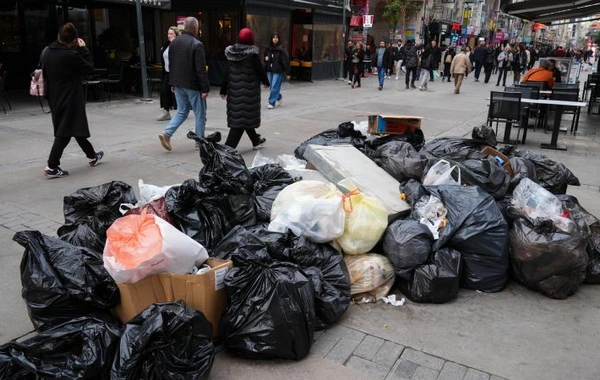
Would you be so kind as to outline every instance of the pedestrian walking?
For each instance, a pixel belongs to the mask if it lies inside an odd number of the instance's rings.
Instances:
[[[378,89],[381,91],[383,88],[385,79],[388,71],[391,66],[392,68],[392,61],[391,54],[390,50],[386,46],[385,41],[381,40],[379,47],[376,51],[375,55],[375,59],[377,68],[378,80]]]
[[[507,44],[502,52],[499,54],[497,59],[498,63],[498,77],[497,81],[496,86],[499,86],[501,81],[504,88],[506,85],[506,81],[507,73],[512,70],[512,66],[513,56],[511,48],[509,44]]]
[[[435,78],[434,72],[438,70],[439,68],[440,63],[441,59],[441,50],[438,46],[437,48],[437,43],[434,39],[430,44],[432,60],[429,71],[429,75],[430,79],[429,80],[433,82]]]
[[[68,176],[69,172],[60,168],[60,163],[64,150],[68,145],[73,136],[86,156],[91,167],[95,167],[105,154],[101,151],[96,152],[89,140],[90,132],[85,107],[85,100],[82,82],[83,76],[92,73],[94,68],[91,54],[84,41],[78,37],[78,32],[73,23],[67,23],[60,27],[57,40],[42,52],[41,62],[45,81],[49,106],[52,111],[51,115],[54,135],[54,140],[44,173],[48,178],[59,178]]]
[[[513,77],[513,84],[517,84],[520,82],[521,72],[524,66],[526,68],[526,54],[524,50],[524,45],[520,44],[515,47],[513,51],[513,59],[512,63]]]
[[[271,34],[271,43],[267,48],[264,57],[268,79],[270,84],[270,93],[268,101],[268,110],[282,105],[282,100],[281,87],[285,76],[288,81],[290,80],[290,70],[289,59],[281,44],[279,33],[276,32]]]
[[[204,46],[197,38],[200,30],[198,20],[194,17],[187,17],[184,21],[184,29],[181,35],[176,38],[170,43],[168,56],[170,72],[170,83],[174,88],[177,107],[177,112],[164,129],[163,133],[159,134],[159,139],[162,145],[166,150],[171,151],[170,139],[187,117],[192,109],[195,117],[195,134],[200,138],[204,137],[206,118],[206,99],[210,90],[208,78],[206,71],[206,62]],[[196,144],[196,150],[200,145]]]
[[[472,69],[471,63],[469,59],[466,55],[466,48],[462,46],[461,50],[453,59],[450,70],[453,76],[454,80],[455,94],[459,94],[463,79],[464,79],[465,75],[469,73]]]
[[[448,47],[446,50],[443,60],[444,60],[444,75],[442,79],[447,78],[447,82],[451,82],[451,74],[450,69],[452,61],[455,55],[455,49],[453,48]]]
[[[401,71],[404,57],[405,55],[405,48],[403,44],[401,39],[398,39],[397,46],[397,57],[394,62],[395,66],[395,80],[399,80],[399,75]]]
[[[352,53],[353,76],[352,84],[352,90],[356,87],[361,87],[361,77],[363,73],[364,69],[364,65],[363,60],[365,53],[363,47],[362,42],[358,41]]]
[[[347,77],[347,82],[350,86],[352,83],[353,77],[353,73],[352,54],[354,49],[354,45],[353,41],[349,40],[347,45],[344,56],[344,76],[345,80]]]
[[[474,50],[472,54],[472,61],[474,69],[474,78],[475,82],[479,82],[479,78],[483,64],[485,59],[486,51],[486,47],[484,46],[484,42],[480,42]]]
[[[433,50],[431,46],[429,46],[422,50],[420,58],[420,83],[419,90],[423,91],[427,90],[427,85],[430,78],[430,72],[432,68],[433,56]]]
[[[163,112],[157,119],[159,121],[171,120],[170,110],[176,109],[176,104],[175,97],[169,82],[169,61],[168,56],[170,43],[179,35],[179,29],[173,26],[168,29],[167,36],[167,41],[161,49],[161,55],[160,55],[163,68],[162,71],[162,76],[160,96],[160,106]]]
[[[410,83],[410,88],[416,89],[415,83],[417,75],[417,69],[419,65],[419,49],[415,44],[414,40],[409,40],[405,49],[405,59],[404,61],[406,69],[405,79],[406,89],[409,89],[409,81]]]
[[[494,63],[496,60],[496,55],[494,47],[490,44],[488,44],[490,43],[486,44],[486,48],[485,55],[483,63],[485,76],[484,81],[484,83],[488,83],[492,74],[492,72],[494,67]]]
[[[260,127],[261,121],[261,82],[265,88],[269,88],[269,81],[260,57],[258,47],[254,45],[254,34],[250,28],[242,28],[239,33],[237,43],[226,48],[225,55],[228,61],[227,71],[220,92],[221,97],[227,101],[227,125],[230,130],[225,145],[236,148],[244,132],[249,136],[255,150],[260,149],[267,140],[256,133],[256,129]]]

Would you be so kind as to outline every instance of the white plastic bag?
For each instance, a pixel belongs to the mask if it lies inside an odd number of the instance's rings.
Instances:
[[[263,155],[258,151],[255,156],[252,163],[251,167],[253,168],[262,166],[268,164],[274,164],[275,160],[269,157]]]
[[[278,164],[286,170],[294,170],[305,169],[307,162],[304,160],[298,159],[294,156],[289,154],[284,154],[280,155],[275,159],[262,155],[259,150],[254,158],[251,166],[252,168],[262,166],[268,164]]]
[[[103,254],[104,266],[117,283],[134,283],[152,274],[165,272],[180,274],[190,273],[193,267],[200,267],[206,260],[209,254],[203,246],[156,215],[147,214],[144,212],[140,215],[128,215],[116,220],[107,231],[107,239]]]
[[[286,187],[278,194],[272,206],[271,213],[271,222],[267,230],[277,232],[286,232],[289,228],[296,236],[304,236],[315,243],[323,243],[331,241],[341,236],[344,230],[345,214],[342,207],[342,199],[341,194],[334,185],[312,180],[302,180]]]
[[[423,185],[461,185],[461,176],[460,169],[457,165],[452,166],[448,161],[441,159],[429,169],[423,180]],[[452,177],[452,172],[457,170],[458,181]]]
[[[553,220],[557,228],[565,232],[570,233],[575,229],[575,223],[570,219],[563,216],[564,211],[560,200],[553,194],[535,182],[528,178],[524,178],[515,189],[513,193],[512,206],[519,209],[530,218],[544,218]]]
[[[440,199],[434,196],[423,196],[414,204],[413,209],[415,215],[420,223],[424,224],[432,233],[433,237],[435,240],[439,239],[439,231],[446,225],[447,221],[446,217],[447,213],[447,209],[443,204]]]
[[[165,196],[166,192],[173,186],[179,186],[180,184],[169,185],[167,186],[162,186],[162,187],[149,184],[145,184],[141,178],[138,182],[140,197],[140,199],[136,206],[140,206],[148,203],[154,200]]]
[[[354,255],[369,252],[380,240],[388,225],[388,214],[384,205],[377,199],[360,192],[352,182],[348,180],[344,180],[337,184],[347,192],[343,196],[343,208],[346,214],[345,221],[344,233],[336,240],[345,254]]]
[[[395,276],[394,268],[388,258],[379,254],[370,253],[368,254],[353,256],[345,256],[344,260],[349,271],[351,287],[351,295],[355,298],[360,298],[371,295],[375,298],[375,302],[388,294],[394,284]]]

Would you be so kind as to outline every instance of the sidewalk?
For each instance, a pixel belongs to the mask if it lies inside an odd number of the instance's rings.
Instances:
[[[459,379],[600,379],[598,309],[600,305],[600,287],[584,285],[577,294],[564,301],[555,301],[511,282],[502,293],[486,294],[461,289],[457,300],[443,305],[423,305],[410,302],[398,308],[382,304],[353,305],[340,322],[325,332],[318,333],[309,357],[299,362],[255,362],[232,357],[224,352],[218,353],[211,377],[215,379]],[[4,280],[0,303],[6,306],[0,312],[0,343],[5,342],[32,330],[20,293],[19,264],[23,249],[11,240],[15,231],[34,228],[52,236],[63,222],[62,197],[79,189],[119,179],[136,188],[138,179],[157,185],[176,184],[188,178],[197,178],[201,164],[192,142],[185,138],[185,133],[193,128],[193,118],[189,118],[172,139],[173,152],[166,152],[156,138],[166,123],[154,121],[160,112],[157,97],[153,103],[141,103],[137,98],[100,103],[87,103],[93,145],[107,154],[98,167],[90,168],[75,141],[66,149],[62,166],[71,173],[70,178],[47,180],[42,173],[53,138],[50,116],[42,114],[36,99],[14,96],[11,100],[14,110],[7,115],[0,114],[0,245],[4,248],[0,257],[0,274]],[[460,95],[454,95],[451,83],[436,81],[428,85],[429,91],[405,90],[403,81],[387,80],[383,91],[378,91],[375,76],[363,79],[362,87],[353,90],[343,81],[285,84],[283,106],[272,110],[266,108],[267,93],[263,92],[262,121],[260,132],[268,140],[261,154],[272,157],[291,153],[305,139],[348,120],[365,120],[367,114],[399,114],[423,116],[423,131],[427,140],[442,136],[470,136],[472,128],[485,123],[489,91],[499,89],[492,84],[474,83],[471,77],[465,81]],[[569,146],[567,151],[543,151],[538,144],[550,141],[550,132],[529,131],[525,149],[540,152],[566,165],[582,182],[581,188],[569,187],[568,192],[578,197],[582,205],[596,216],[600,216],[600,149],[600,116],[588,116],[583,110],[577,135],[561,134],[558,142]],[[219,130],[226,136],[225,102],[218,97],[218,89],[213,87],[208,102],[207,133]],[[247,138],[243,137],[239,149],[249,166],[256,153]]]

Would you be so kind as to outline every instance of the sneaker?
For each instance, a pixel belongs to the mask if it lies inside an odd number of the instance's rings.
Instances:
[[[280,99],[276,101],[276,106],[278,107],[282,105],[282,99]]]
[[[44,175],[49,178],[60,178],[65,177],[69,175],[68,171],[65,171],[58,167],[55,169],[51,169],[47,166],[44,171]]]
[[[266,107],[269,109],[273,109],[275,107],[271,104],[270,104]]]
[[[399,79],[397,75],[395,78],[395,80],[398,80]]]
[[[258,150],[262,148],[266,142],[266,138],[261,137],[260,136],[259,143],[253,146],[253,150]]]
[[[169,120],[171,119],[170,112],[168,110],[164,110],[162,114],[157,118],[157,121],[164,121]]]
[[[97,166],[98,162],[99,161],[103,158],[104,154],[103,150],[98,152],[96,152],[96,157],[92,159],[89,159],[89,163],[90,167],[94,167]]]
[[[160,141],[162,145],[166,150],[171,151],[170,137],[163,133],[158,135]]]
[[[413,84],[410,85],[411,89],[416,89],[417,87]]]
[[[380,92],[382,90],[382,86],[379,86],[378,89]]]

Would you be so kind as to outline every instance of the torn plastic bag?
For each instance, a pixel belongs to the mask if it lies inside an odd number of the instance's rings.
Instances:
[[[113,181],[99,186],[80,189],[64,198],[63,209],[66,223],[58,229],[57,234],[60,238],[72,244],[89,248],[101,253],[106,237],[106,229],[117,219],[121,217],[120,207],[122,203],[136,204],[137,200],[131,186],[120,181]],[[81,224],[86,225],[80,229]]]
[[[535,165],[536,171],[536,182],[547,190],[556,195],[566,193],[568,185],[576,186],[580,186],[579,179],[563,164],[555,161],[542,154],[526,151],[515,150],[512,155],[529,160]]]
[[[229,270],[225,278],[225,283],[228,301],[228,307],[220,323],[219,329],[222,333],[224,346],[231,352],[239,356],[251,359],[290,359],[299,360],[308,355],[313,339],[315,317],[314,292],[313,282],[308,278],[299,267],[290,263],[275,262],[268,264],[254,264],[243,267],[235,267]]]
[[[463,260],[463,269],[461,279],[461,287],[487,292],[493,292],[502,290],[506,284],[508,279],[507,275],[509,264],[507,224],[496,204],[493,197],[476,186],[436,186],[426,187],[411,181],[400,190],[406,195],[406,200],[415,200],[415,194],[430,194],[439,198],[447,209],[448,224],[440,231],[440,238],[432,244],[432,248],[434,252],[446,246],[454,248],[460,252]]]
[[[583,208],[576,197],[568,195],[559,195],[557,196],[562,203],[565,210],[569,212],[569,218],[575,222],[580,233],[587,237],[587,245],[586,249],[589,257],[589,262],[586,271],[585,283],[590,284],[600,284],[600,220]]]
[[[181,184],[176,184],[164,186],[158,186],[144,183],[142,179],[138,179],[138,185],[139,189],[140,199],[137,206],[141,206],[161,198],[164,198],[165,193],[173,186],[178,186]]]
[[[351,289],[351,294],[354,299],[371,298],[376,301],[387,295],[393,286],[396,277],[391,262],[384,256],[379,254],[371,253],[354,256],[347,256],[344,258],[350,275]]]
[[[280,191],[287,186],[295,182],[295,179],[285,170],[280,165],[274,164],[267,164],[262,166],[256,167],[250,170],[254,181],[253,199],[256,210],[257,221],[264,222],[270,221],[271,209],[273,203]]]
[[[498,144],[494,130],[490,127],[486,125],[483,125],[479,127],[474,127],[471,135],[472,139],[490,146],[494,147]]]
[[[0,379],[51,379],[108,379],[113,358],[118,347],[120,332],[120,328],[93,317],[81,317],[66,322],[24,340],[18,339],[8,343],[0,347]]]
[[[421,180],[425,169],[428,163],[427,159],[422,159],[417,152],[409,143],[401,141],[392,141],[378,147],[374,152],[371,158],[374,162],[385,170],[390,175],[400,182],[404,182],[410,179]]]
[[[107,240],[103,254],[104,266],[117,283],[134,283],[152,274],[163,273],[186,274],[190,273],[193,267],[200,267],[208,258],[208,253],[203,246],[156,215],[142,213],[141,215],[128,215],[117,220],[107,231]]]
[[[220,132],[216,132],[204,138],[198,138],[195,133],[190,131],[187,135],[188,138],[196,141],[200,145],[199,153],[203,166],[200,172],[200,177],[204,173],[214,173],[224,180],[228,180],[235,179],[241,182],[248,191],[251,191],[253,183],[252,178],[243,158],[236,149],[220,144],[221,136]]]
[[[422,180],[423,185],[427,186],[436,185],[456,185],[460,186],[462,184],[461,177],[461,173],[460,169],[457,165],[453,165],[447,161],[443,159],[441,159],[428,169],[425,175]]]
[[[342,205],[342,195],[333,184],[312,180],[302,180],[288,186],[279,193],[273,204],[271,212],[271,222],[268,227],[270,231],[283,233],[290,229],[296,236],[305,236],[314,242],[321,243],[333,241],[342,235],[344,231],[345,215]]]
[[[364,149],[364,145],[366,138],[358,131],[349,132],[351,127],[353,131],[352,123],[348,122],[340,124],[339,128],[326,130],[310,138],[302,143],[293,151],[296,158],[307,160],[303,155],[309,145],[317,145],[326,146],[350,144],[360,150]]]
[[[536,290],[549,297],[559,299],[564,299],[576,292],[585,279],[588,262],[588,255],[586,251],[587,239],[578,233],[571,235],[557,229],[552,220],[539,218],[533,219],[527,217],[514,208],[510,208],[509,212],[513,219],[513,226],[510,231],[511,261],[513,274],[518,281],[530,289]]]
[[[369,196],[363,193],[350,181],[346,179],[338,182],[338,188],[344,189],[344,194],[342,199],[345,215],[344,232],[336,241],[341,247],[344,254],[355,255],[369,252],[381,239],[388,225],[388,212],[384,205],[377,199]]]
[[[447,225],[447,210],[441,200],[435,196],[431,195],[426,195],[422,197],[413,205],[413,209],[411,213],[411,217],[423,224],[430,232],[433,239],[435,240],[439,239],[440,231]]]
[[[151,215],[156,215],[170,224],[174,226],[174,221],[170,215],[169,215],[167,206],[165,201],[164,196],[153,200],[141,206],[137,207],[129,208],[124,214],[125,216],[130,215],[139,215],[144,212]],[[121,205],[121,210],[124,210],[124,205]]]
[[[427,227],[418,221],[411,219],[399,219],[390,224],[386,231],[383,241],[383,249],[385,254],[393,265],[396,275],[407,280],[410,279],[415,268],[425,263],[428,259],[430,255],[433,238],[431,233]]]
[[[112,365],[111,380],[150,379],[168,379],[172,380],[185,379],[197,380],[208,379],[215,357],[215,352],[212,336],[212,326],[202,313],[189,307],[182,301],[159,303],[151,305],[126,324],[119,345],[119,350]]]
[[[116,305],[119,301],[119,292],[116,284],[104,268],[101,255],[83,247],[77,247],[56,238],[46,236],[37,231],[21,231],[14,235],[13,240],[22,245],[25,249],[20,268],[21,273],[22,295],[26,303],[31,320],[36,330],[41,331],[74,318],[97,312],[103,312],[108,313],[110,308]]]
[[[445,247],[433,253],[432,257],[427,263],[416,268],[409,279],[402,278],[398,281],[401,291],[410,299],[415,302],[426,303],[445,303],[457,297],[459,291],[459,287],[461,268],[461,253],[449,247]]]
[[[548,191],[538,184],[525,177],[514,190],[511,206],[520,210],[520,212],[533,219],[538,218],[551,219],[554,223],[556,227],[566,233],[570,233],[574,231],[576,227],[575,223],[565,215],[561,201],[553,194]]]
[[[271,258],[282,261],[297,264],[304,270],[310,267],[315,267],[311,272],[306,272],[310,277],[315,288],[315,310],[317,318],[316,328],[319,329],[336,322],[347,310],[350,300],[350,284],[348,270],[341,254],[329,245],[314,243],[303,237],[297,237],[290,232],[284,234],[268,231],[266,226],[257,225],[246,229],[237,226],[226,236],[214,250],[216,257],[223,259],[231,259],[236,266],[248,265],[254,262],[271,262]]]
[[[514,174],[510,181],[509,193],[512,193],[516,187],[524,178],[528,178],[532,180],[537,183],[536,168],[534,164],[530,160],[520,157],[513,157],[509,159]]]

